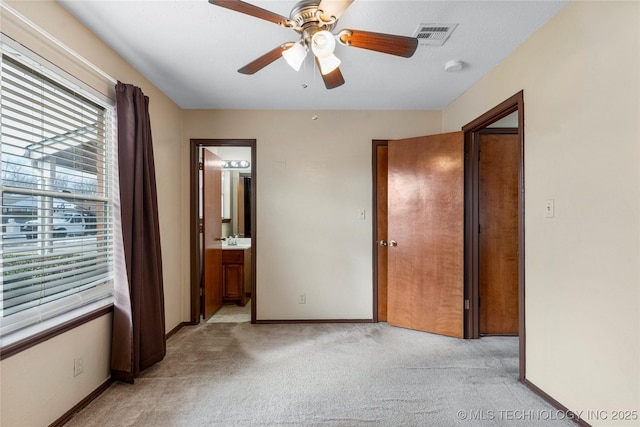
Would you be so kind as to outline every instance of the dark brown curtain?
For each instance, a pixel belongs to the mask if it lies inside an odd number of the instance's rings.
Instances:
[[[122,231],[128,287],[116,284],[113,325],[111,370],[113,379],[132,383],[139,373],[164,358],[166,351],[163,283],[155,172],[150,123],[148,110],[149,100],[138,87],[118,82],[116,89],[118,139],[118,159]]]

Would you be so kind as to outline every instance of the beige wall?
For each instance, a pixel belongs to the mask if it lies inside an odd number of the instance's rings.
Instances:
[[[8,427],[32,427],[49,425],[87,396],[110,377],[110,334],[105,332],[111,329],[112,315],[107,315],[99,318],[2,361],[0,366],[1,372],[1,391],[0,395],[1,411],[0,425]],[[74,378],[74,357],[83,357],[83,373]]]
[[[180,172],[182,128],[182,110],[90,32],[57,3],[52,1],[19,1],[8,3],[11,7],[49,33],[115,79],[141,87],[144,93],[149,96],[155,159],[158,175],[159,211],[163,259],[166,320],[167,332],[189,317],[189,312],[183,312],[182,289],[188,282],[188,268],[188,255],[183,252],[184,243],[180,227],[186,220],[186,212],[180,205],[182,176]],[[0,364],[2,400],[0,424],[8,426],[37,426],[50,424],[109,378],[109,363],[111,324],[109,315],[86,325],[4,360]],[[92,76],[82,64],[65,59],[53,44],[41,44],[32,35],[33,31],[25,31],[15,26],[16,20],[4,12],[2,18],[2,31],[10,33],[14,38],[104,92],[112,85]],[[84,357],[84,373],[77,377],[72,376],[74,357]]]
[[[244,138],[257,139],[257,319],[262,320],[285,319],[372,319],[372,228],[371,139],[391,139],[437,133],[441,132],[441,113],[434,111],[367,111],[235,111],[185,110],[184,115],[184,158],[188,153],[189,138]],[[366,220],[359,220],[356,215],[359,208],[366,208]],[[306,293],[306,304],[297,304],[297,294]],[[311,120],[313,114],[318,114],[318,121]],[[188,288],[183,299],[188,302]],[[183,175],[188,174],[188,164]]]
[[[571,410],[640,410],[640,132],[639,128],[640,70],[639,2],[573,2],[485,77],[443,111],[444,131],[455,130],[520,90],[524,90],[525,116],[525,216],[527,378]],[[555,199],[556,216],[552,219],[542,217],[545,199]],[[586,420],[593,425],[636,425],[638,421],[616,424],[610,414],[608,421]]]

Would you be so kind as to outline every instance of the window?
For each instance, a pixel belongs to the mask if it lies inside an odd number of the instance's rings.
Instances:
[[[1,149],[2,231],[0,271],[1,336],[107,297],[113,293],[113,212],[112,187],[114,135],[113,126],[113,106],[61,75],[43,60],[36,62],[17,52],[3,42],[0,74],[1,90]]]

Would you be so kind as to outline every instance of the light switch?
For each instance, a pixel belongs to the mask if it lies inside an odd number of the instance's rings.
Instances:
[[[544,213],[544,217],[547,218],[554,218],[555,214],[555,212],[554,199],[549,199],[545,201]]]
[[[363,220],[365,220],[366,216],[366,212],[365,208],[358,208],[357,215],[358,219]]]

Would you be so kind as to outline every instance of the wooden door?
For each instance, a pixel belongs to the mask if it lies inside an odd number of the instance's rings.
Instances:
[[[388,288],[387,320],[391,325],[462,338],[464,334],[464,288],[463,283],[464,227],[464,137],[462,131],[445,134],[390,141],[388,151],[388,237],[389,241],[387,282]]]
[[[387,226],[388,208],[388,145],[375,145],[376,153],[376,234],[378,240],[376,244],[375,256],[377,265],[377,290],[378,302],[377,307],[378,317],[378,321],[387,321],[387,280],[388,248],[387,244],[388,236]]]
[[[202,191],[203,207],[203,249],[204,253],[203,260],[202,298],[202,316],[206,319],[216,312],[222,305],[222,243],[221,239],[222,231],[221,195],[222,187],[222,161],[220,157],[205,148],[203,152],[203,187]]]
[[[479,222],[480,226],[479,241],[479,334],[518,334],[519,327],[518,280],[518,189],[520,150],[519,134],[489,134],[481,133],[479,147]]]

